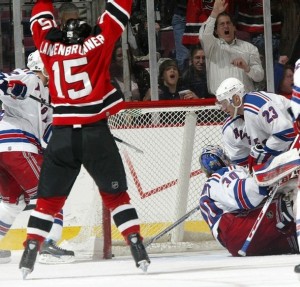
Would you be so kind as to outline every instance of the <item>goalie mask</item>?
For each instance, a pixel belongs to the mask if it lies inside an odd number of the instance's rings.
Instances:
[[[91,28],[86,22],[76,19],[68,19],[62,28],[63,35],[62,40],[63,43],[68,45],[73,44],[82,44],[85,38],[87,38],[90,34],[92,29]]]
[[[209,176],[223,167],[230,165],[230,161],[224,151],[220,146],[216,145],[217,146],[210,145],[205,147],[204,147],[201,154],[199,159],[200,163],[201,169],[207,176]]]

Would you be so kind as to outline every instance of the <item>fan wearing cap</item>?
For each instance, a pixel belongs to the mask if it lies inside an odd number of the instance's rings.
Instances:
[[[239,152],[239,148],[235,148],[236,144],[244,140],[244,145],[249,146],[248,151],[250,154],[250,149],[253,145],[257,147],[251,155],[250,159],[254,157],[254,161],[250,164],[256,164],[261,163],[268,159],[270,155],[275,156],[283,152],[288,150],[296,135],[293,129],[293,122],[287,110],[290,105],[290,101],[281,95],[263,91],[245,92],[244,84],[236,78],[228,78],[221,83],[216,92],[217,102],[221,109],[229,115],[229,117],[223,126],[223,137],[225,149],[231,160]],[[255,161],[260,158],[260,163]],[[247,157],[244,153],[243,157]]]
[[[199,158],[201,169],[208,178],[206,181],[200,194],[200,210],[203,218],[208,225],[214,238],[234,256],[239,256],[238,251],[242,246],[254,223],[262,207],[263,201],[268,194],[268,187],[259,187],[256,182],[251,176],[247,169],[236,165],[232,165],[221,146],[214,146],[210,145],[204,147]],[[247,251],[247,256],[262,255],[272,255],[298,252],[298,248],[296,239],[295,224],[293,220],[292,206],[288,196],[284,196],[281,194],[274,199],[269,208],[270,216],[265,216]],[[290,188],[291,189],[295,188],[296,181]]]
[[[171,59],[166,59],[160,64],[159,69],[158,83],[159,87],[159,100],[174,100],[185,99],[198,98],[195,94],[189,90],[184,93],[181,93],[182,90],[180,82],[180,76],[179,69],[177,65],[175,60]]]

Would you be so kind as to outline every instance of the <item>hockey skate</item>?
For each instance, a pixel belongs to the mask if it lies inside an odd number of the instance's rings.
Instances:
[[[23,276],[23,279],[26,279],[27,275],[31,273],[33,271],[34,267],[34,266],[38,252],[39,244],[37,240],[27,240],[25,245],[25,249],[22,256],[19,266],[19,270],[20,268]]]
[[[75,261],[75,255],[73,251],[68,250],[61,248],[60,247],[56,245],[55,241],[48,239],[49,240],[45,240],[40,249],[39,263],[46,264],[59,264],[70,263]]]
[[[300,281],[300,264],[296,265],[294,268],[294,272],[298,274],[299,278]]]
[[[150,263],[150,260],[147,253],[145,248],[142,242],[140,235],[137,233],[133,233],[128,236],[128,240],[130,247],[131,253],[135,261],[137,267],[141,269],[145,272],[147,272],[148,267]]]
[[[10,262],[11,258],[11,251],[9,250],[0,250],[0,264],[2,264]]]

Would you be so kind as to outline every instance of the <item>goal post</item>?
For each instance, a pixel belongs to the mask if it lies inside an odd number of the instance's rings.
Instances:
[[[109,117],[109,125],[113,136],[122,141],[116,141],[123,161],[127,177],[128,191],[132,202],[138,213],[141,223],[141,232],[146,242],[197,206],[203,184],[206,179],[204,174],[200,171],[199,157],[202,147],[212,143],[222,145],[221,126],[227,116],[217,108],[214,100],[202,99],[204,100],[194,100],[142,102],[127,102],[125,109],[113,116]],[[196,212],[184,222],[147,247],[148,253],[165,252],[176,252],[201,249],[205,246],[204,242],[213,241],[209,229],[203,220],[200,212]],[[89,210],[91,214],[86,217],[90,222],[83,223],[94,231],[93,225],[101,226],[99,233],[96,237],[100,237],[105,241],[101,245],[105,259],[113,256],[130,254],[129,248],[124,248],[125,244],[124,240],[106,211],[102,209],[102,204],[95,203]],[[89,236],[89,232],[85,227],[83,238]]]

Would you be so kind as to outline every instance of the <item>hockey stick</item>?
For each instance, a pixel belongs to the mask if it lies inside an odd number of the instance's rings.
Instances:
[[[281,183],[282,182],[278,183],[277,183],[271,191],[270,190],[269,196],[265,202],[254,224],[251,229],[251,230],[242,247],[238,252],[238,254],[242,256],[246,256],[246,253],[249,246],[258,228],[272,201]]]
[[[177,226],[183,222],[193,214],[199,210],[200,208],[200,206],[198,206],[196,207],[180,218],[171,225],[167,227],[167,228],[163,230],[158,234],[150,239],[145,245],[145,247],[147,247],[152,244],[152,243],[160,238],[166,234]]]
[[[29,95],[29,99],[30,98],[42,104],[44,104],[44,105],[53,109],[54,107],[44,99],[41,99],[36,97],[32,95]]]
[[[133,149],[137,152],[143,154],[144,152],[140,149],[138,148],[133,145],[123,141],[123,140],[114,136],[115,141],[119,142]]]
[[[140,149],[131,144],[130,144],[126,142],[121,139],[114,136],[113,136],[115,140],[116,141],[125,145],[135,150],[136,152],[141,153],[143,154],[144,152]],[[44,99],[41,99],[36,97],[32,95],[29,95],[29,99],[30,98],[42,104],[44,104],[44,105],[53,109],[54,107]]]

